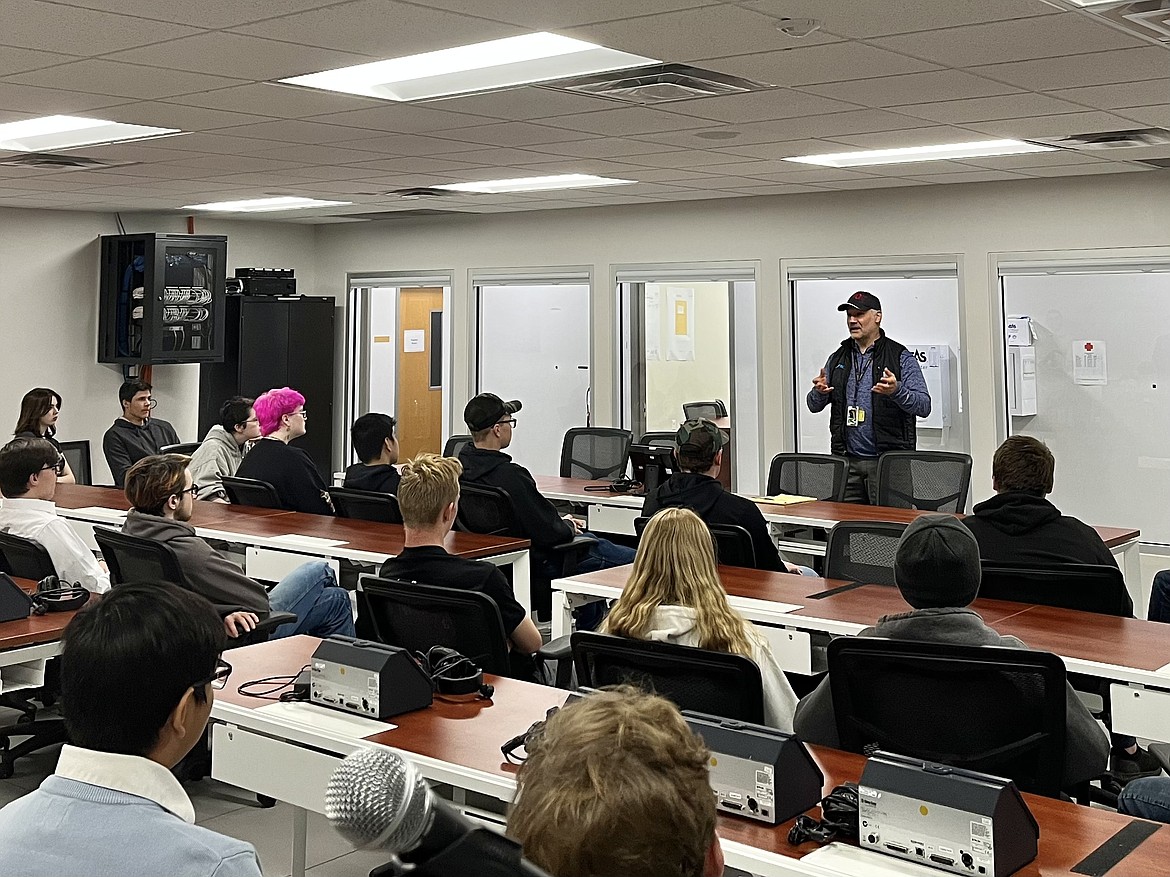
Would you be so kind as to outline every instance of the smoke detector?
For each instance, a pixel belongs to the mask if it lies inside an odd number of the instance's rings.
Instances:
[[[679,64],[666,64],[561,80],[536,86],[628,103],[647,105],[732,94],[740,94],[768,89],[774,86],[730,75]]]

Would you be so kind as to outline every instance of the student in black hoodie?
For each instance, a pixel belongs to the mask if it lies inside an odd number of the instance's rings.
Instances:
[[[769,534],[768,527],[758,507],[748,499],[726,491],[717,479],[722,466],[722,449],[727,441],[727,435],[709,420],[688,420],[681,425],[676,436],[676,459],[682,471],[675,474],[644,500],[642,516],[649,517],[662,508],[679,507],[691,509],[706,523],[743,526],[752,537],[757,569],[813,575],[815,571],[787,562],[778,552]]]
[[[379,413],[367,413],[357,418],[351,429],[351,437],[355,453],[362,462],[351,465],[346,469],[343,487],[352,489],[397,494],[400,481],[400,475],[394,464],[398,463],[399,445],[394,433],[396,422],[392,416]]]

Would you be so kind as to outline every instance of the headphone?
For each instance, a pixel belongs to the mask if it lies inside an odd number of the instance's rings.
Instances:
[[[59,612],[75,610],[85,605],[89,599],[90,592],[78,584],[63,583],[57,576],[53,575],[40,580],[34,594],[30,595],[33,605],[33,615],[42,615],[48,612]]]
[[[434,689],[440,694],[454,696],[476,694],[488,700],[494,695],[494,686],[483,683],[483,670],[457,651],[443,646],[433,646],[424,654],[418,655],[422,667],[430,678]]]

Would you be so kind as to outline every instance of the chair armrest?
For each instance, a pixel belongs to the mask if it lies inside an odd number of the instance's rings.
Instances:
[[[284,624],[297,622],[298,618],[297,614],[286,612],[272,612],[264,619],[259,622],[252,633],[259,635],[266,635],[270,634],[278,627]]]
[[[568,577],[574,574],[577,565],[590,548],[598,543],[598,539],[592,536],[578,535],[569,541],[552,546],[549,551],[561,555],[562,561],[562,576]]]
[[[571,658],[572,654],[570,635],[565,635],[552,640],[548,643],[542,646],[536,653],[537,657],[544,660],[562,660]]]

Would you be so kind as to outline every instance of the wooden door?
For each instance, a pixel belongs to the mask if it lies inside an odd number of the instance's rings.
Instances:
[[[400,289],[398,306],[399,322],[397,353],[397,385],[396,402],[401,461],[405,461],[422,451],[440,453],[442,440],[442,392],[441,381],[443,352],[442,325],[443,292],[441,288]]]

